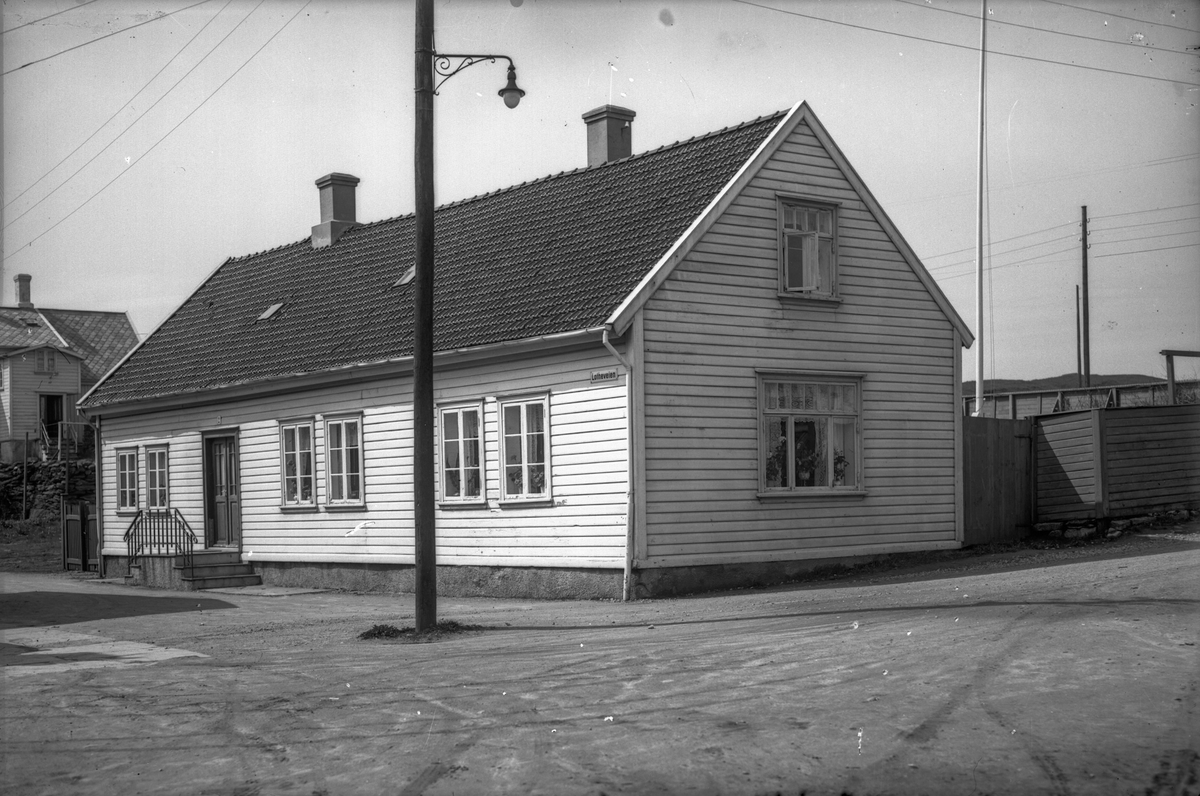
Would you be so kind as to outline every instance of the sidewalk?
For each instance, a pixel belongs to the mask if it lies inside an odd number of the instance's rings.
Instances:
[[[412,596],[253,591],[162,592],[62,576],[1,574],[5,793],[405,794],[826,793],[1183,794],[1197,791],[1200,741],[1200,527],[1180,532],[1139,535],[1097,548],[958,559],[794,587],[625,604],[442,598],[438,617],[484,628],[425,644],[357,639],[375,624],[412,625]]]

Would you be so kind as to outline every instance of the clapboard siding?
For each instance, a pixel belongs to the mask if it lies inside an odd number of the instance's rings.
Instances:
[[[646,563],[653,566],[777,560],[954,544],[955,537],[955,345],[952,325],[806,123],[799,125],[643,307],[645,394]],[[861,464],[865,494],[790,498],[759,497],[759,421],[756,369],[862,375]],[[777,191],[839,203],[839,305],[818,305],[778,297]]]
[[[74,405],[80,394],[80,359],[56,351],[56,373],[36,372],[36,350],[24,354],[8,357],[9,366],[5,375],[5,390],[7,398],[5,409],[8,426],[6,438],[22,439],[27,431],[31,440],[38,440],[40,436],[40,419],[39,394],[64,395],[63,404],[64,420],[71,422],[79,421]]]
[[[115,449],[139,447],[141,501],[145,501],[145,446],[169,444],[171,504],[181,510],[198,535],[203,533],[202,431],[237,430],[239,441],[244,555],[255,561],[412,561],[411,380],[397,377],[363,386],[340,386],[225,404],[103,421],[104,543],[109,554],[122,554],[120,538],[131,517],[116,513]],[[618,567],[624,564],[628,499],[628,442],[625,379],[593,385],[589,374],[615,365],[610,354],[599,347],[438,370],[434,399],[440,404],[483,401],[487,505],[477,508],[448,508],[437,512],[438,564],[489,564]],[[553,504],[523,506],[499,502],[500,483],[497,397],[550,394],[550,446]],[[350,413],[363,415],[364,508],[326,510],[324,418]],[[279,421],[315,417],[317,511],[281,510]]]
[[[1148,507],[1193,505],[1200,500],[1200,406],[1190,405],[1106,410],[1106,445],[1109,511],[1114,516],[1141,512]]]

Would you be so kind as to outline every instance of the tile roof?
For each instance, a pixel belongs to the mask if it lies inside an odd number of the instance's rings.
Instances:
[[[96,383],[132,349],[137,345],[138,339],[133,327],[125,313],[48,309],[39,310],[69,346],[68,350],[82,357],[81,381],[85,392]]]
[[[562,173],[438,208],[435,212],[435,350],[450,350],[598,327],[731,179],[785,115],[780,113],[603,165]],[[395,285],[413,262],[413,219],[412,215],[356,226],[329,247],[313,250],[309,239],[227,261],[84,402],[90,408],[205,391],[411,356],[413,284]],[[284,305],[267,319],[258,318],[277,302]]]
[[[137,335],[125,313],[37,308],[0,307],[0,353],[40,346],[51,346],[65,350],[81,358],[81,383],[85,391],[95,384],[138,343]]]

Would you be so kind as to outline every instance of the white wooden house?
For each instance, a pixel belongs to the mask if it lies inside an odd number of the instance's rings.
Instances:
[[[587,114],[591,166],[441,207],[436,212],[435,386],[438,461],[437,560],[441,593],[617,598],[776,582],[825,562],[905,551],[953,548],[961,544],[960,351],[972,335],[809,107],[803,103],[785,112],[632,156],[629,147],[632,111],[606,106]],[[112,569],[129,554],[124,536],[140,511],[169,510],[197,534],[201,548],[235,551],[267,583],[406,590],[412,587],[411,338],[412,216],[359,225],[354,216],[354,177],[334,173],[318,181],[323,219],[309,239],[226,262],[80,405],[102,428],[103,554]]]
[[[16,305],[0,307],[0,462],[59,455],[65,445],[75,447],[87,440],[87,420],[77,414],[75,406],[81,395],[96,385],[100,378],[137,344],[137,335],[125,313],[38,308],[31,299],[31,275],[15,275]]]

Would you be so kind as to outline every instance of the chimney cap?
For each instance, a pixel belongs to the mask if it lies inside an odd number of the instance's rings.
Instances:
[[[314,182],[318,188],[323,188],[334,184],[341,185],[346,185],[352,187],[356,186],[360,181],[358,177],[345,173],[332,172],[319,178]]]
[[[587,112],[582,115],[582,119],[588,124],[609,117],[622,121],[631,121],[636,117],[636,112],[630,109],[609,104],[605,104]]]

